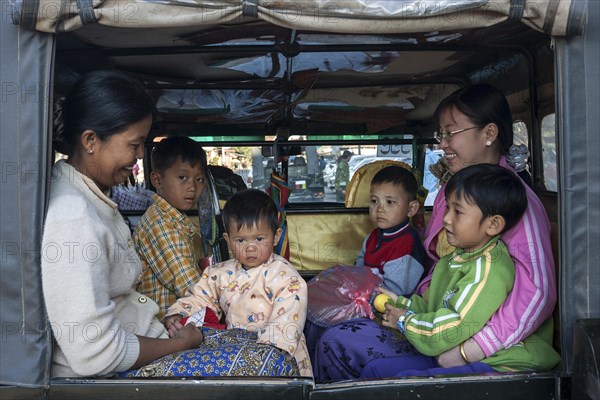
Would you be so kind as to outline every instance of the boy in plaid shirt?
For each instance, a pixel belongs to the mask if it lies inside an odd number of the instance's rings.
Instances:
[[[153,196],[154,204],[149,207],[136,227],[132,237],[143,268],[141,278],[137,290],[154,300],[161,307],[157,316],[160,320],[170,306],[179,298],[183,297],[187,288],[199,281],[201,273],[198,267],[198,256],[194,253],[193,238],[197,233],[193,224],[184,212],[193,208],[196,204],[205,187],[207,163],[206,155],[200,144],[187,137],[168,137],[157,144],[151,155],[152,170],[150,178],[158,193]]]

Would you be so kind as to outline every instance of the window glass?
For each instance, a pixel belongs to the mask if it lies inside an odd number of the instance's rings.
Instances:
[[[346,151],[353,153],[348,163],[348,183],[359,168],[367,164],[384,159],[390,159],[404,162],[412,166],[412,154],[405,154],[399,151],[383,154],[376,144],[350,145],[336,145],[324,144],[322,145],[300,146],[300,153],[287,156],[288,166],[288,186],[290,190],[289,203],[322,202],[333,202],[344,203],[343,199],[336,195],[335,183],[340,157]],[[264,190],[268,188],[271,174],[274,169],[281,173],[282,163],[275,165],[274,158],[263,156],[260,146],[252,145],[232,147],[214,147],[204,146],[210,166],[218,166],[222,169],[228,169],[233,174],[237,176],[236,182],[242,182],[248,187]],[[225,200],[239,189],[225,187],[229,184],[215,179],[220,198]]]
[[[524,145],[528,148],[528,134],[527,125],[522,121],[517,121],[513,123],[513,134],[514,132],[513,140],[513,144],[518,145]]]
[[[350,182],[354,174],[363,166],[379,160],[397,160],[412,166],[412,145],[342,144],[325,143],[316,145],[304,146],[301,140],[290,141],[297,150],[287,157],[288,187],[290,191],[289,203],[323,202],[344,203],[344,195],[336,193],[336,177],[341,154],[349,150],[352,154],[347,166],[346,181]],[[273,156],[263,155],[264,140],[273,138],[264,137],[260,139],[261,144],[252,143],[227,146],[225,142],[213,147],[207,143],[201,143],[207,155],[208,166],[215,182],[216,191],[219,199],[225,201],[238,191],[247,188],[254,188],[265,191],[269,188],[271,173],[275,170],[281,175],[282,163],[275,164]],[[141,159],[137,165],[133,175],[123,184],[113,188],[113,198],[121,210],[136,211],[144,211],[152,201],[152,192],[146,188],[147,180]]]
[[[513,130],[514,134],[513,139],[513,146],[510,150],[510,154],[507,159],[507,160],[524,181],[531,187],[533,186],[533,179],[530,164],[530,156],[531,152],[529,148],[529,141],[527,125],[522,121],[517,121],[513,123]]]
[[[433,149],[429,147],[426,147],[423,178],[423,186],[428,190],[428,194],[424,206],[432,206],[440,188],[439,181],[437,177],[431,172],[430,166],[438,162],[443,155],[444,151],[440,149]]]
[[[557,191],[557,173],[556,148],[555,113],[547,115],[543,118],[541,127],[542,133],[542,154],[543,164],[544,182],[547,190],[552,191]]]

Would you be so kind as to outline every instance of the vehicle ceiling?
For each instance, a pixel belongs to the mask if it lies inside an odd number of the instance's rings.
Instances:
[[[439,101],[462,84],[483,81],[497,84],[508,95],[528,84],[527,57],[521,50],[526,48],[535,51],[549,39],[519,23],[506,23],[482,29],[390,35],[347,35],[291,30],[259,21],[233,25],[206,26],[198,28],[125,29],[92,24],[72,32],[60,34],[57,41],[56,84],[59,92],[65,92],[79,75],[91,69],[116,68],[127,71],[141,78],[156,100],[160,115],[157,130],[163,134],[264,136],[278,134],[320,135],[412,133],[430,138],[432,113]],[[514,113],[520,107],[527,107],[526,100],[512,103]]]

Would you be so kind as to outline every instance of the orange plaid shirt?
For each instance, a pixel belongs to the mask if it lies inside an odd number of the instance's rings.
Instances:
[[[194,251],[194,243],[193,239],[196,231],[189,218],[158,195],[154,195],[154,204],[149,207],[142,217],[133,234],[133,241],[142,264],[142,275],[137,287],[138,291],[153,299],[159,306],[158,318],[162,319],[167,310],[179,298],[183,297],[187,288],[200,280],[201,272],[198,267],[198,258]]]

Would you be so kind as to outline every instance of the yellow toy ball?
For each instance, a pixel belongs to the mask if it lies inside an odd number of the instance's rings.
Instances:
[[[390,296],[386,294],[380,293],[382,294],[377,295],[374,300],[374,306],[376,310],[380,312],[384,312],[385,310],[385,304],[390,300]]]

